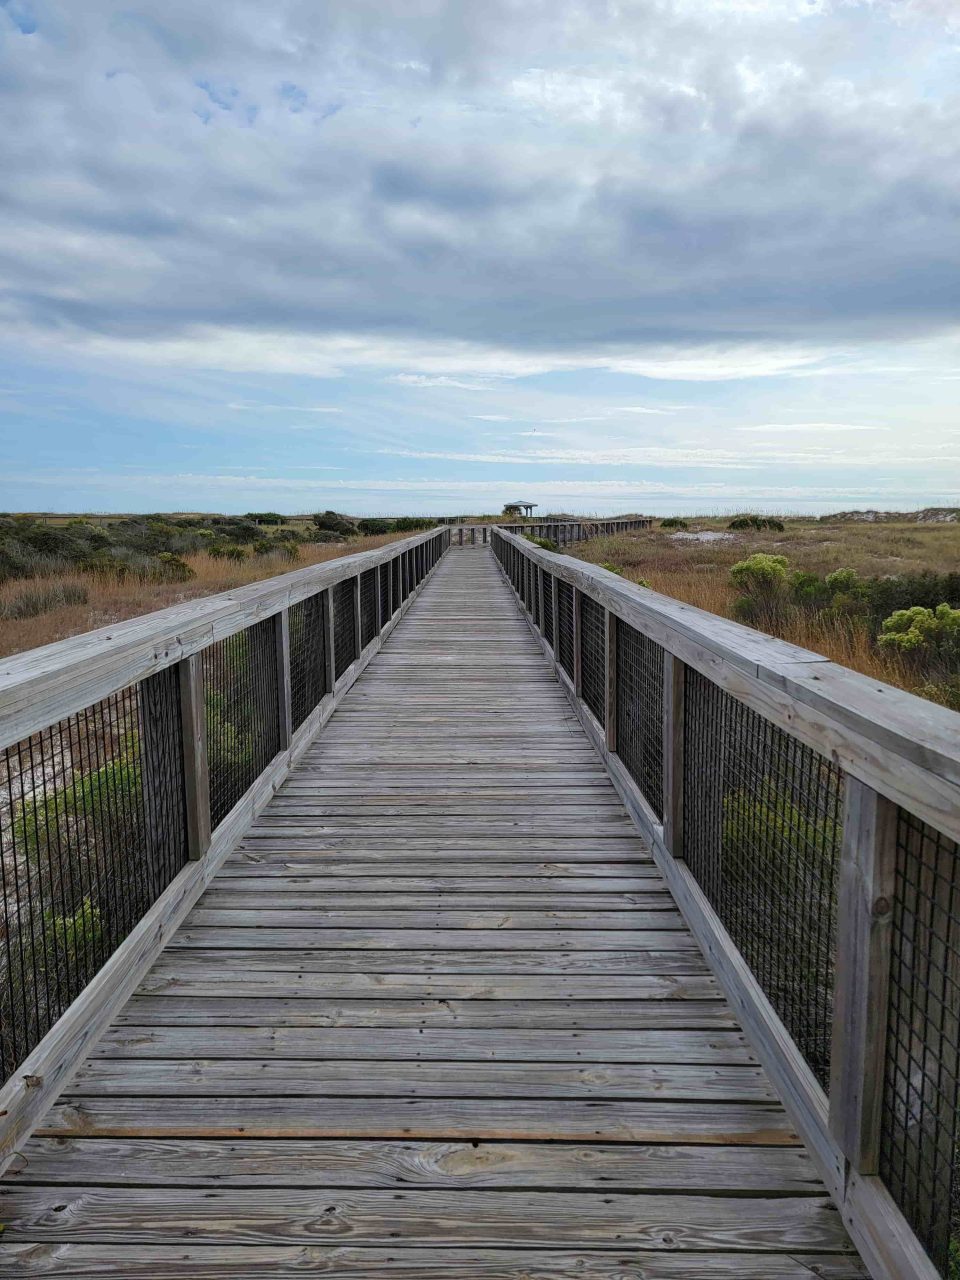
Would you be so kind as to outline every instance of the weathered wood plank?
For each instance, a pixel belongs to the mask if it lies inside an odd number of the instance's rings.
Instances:
[[[684,922],[670,899],[665,897],[662,909],[595,912],[591,910],[525,910],[439,909],[434,911],[408,910],[326,910],[312,907],[247,909],[240,907],[207,907],[201,902],[188,916],[187,927],[199,929],[222,926],[234,930],[246,927],[257,930],[308,929],[337,931],[358,930],[414,930],[426,934],[434,931],[531,932],[563,930],[581,932],[589,929],[597,938],[608,931],[628,935],[634,930],[681,930]]]
[[[470,1028],[561,1029],[686,1029],[736,1028],[738,1023],[724,1001],[681,998],[593,1001],[547,1000],[386,1000],[342,999],[224,996],[210,998],[172,995],[150,996],[134,995],[116,1018],[117,1025],[157,1025],[167,1022],[208,1026],[227,1025],[346,1026],[380,1028],[461,1026]]]
[[[546,929],[538,930],[504,929],[437,929],[311,928],[284,927],[265,932],[255,928],[189,925],[181,927],[170,941],[169,948],[270,948],[376,950],[408,949],[415,946],[431,950],[491,950],[626,951],[639,947],[688,951],[695,948],[689,934],[676,926],[659,930],[611,930],[587,932],[579,930]]]
[[[619,980],[666,973],[691,975],[709,972],[697,949],[658,950],[655,944],[622,952],[494,951],[475,952],[415,950],[372,951],[272,949],[171,949],[161,954],[147,980],[187,976],[211,978],[213,972],[239,972],[251,976],[261,973],[354,974],[375,978],[382,974],[430,975],[499,975],[528,978],[532,983],[562,975],[583,975],[606,984],[605,990],[608,995]],[[565,996],[575,998],[574,988],[566,986]],[[547,993],[539,984],[535,993],[541,997]]]
[[[51,1188],[14,1186],[0,1189],[0,1206],[11,1242],[56,1240],[154,1244],[176,1242],[185,1232],[194,1243],[271,1244],[308,1237],[311,1243],[393,1245],[403,1242],[461,1247],[467,1244],[642,1247],[672,1251],[714,1249],[754,1252],[780,1247],[817,1251],[842,1251],[848,1244],[839,1214],[825,1197],[737,1198],[735,1209],[728,1197],[535,1192],[339,1190],[336,1197],[318,1201],[315,1193],[294,1189]]]
[[[334,1096],[461,1097],[608,1099],[720,1102],[776,1101],[773,1091],[761,1068],[642,1064],[590,1065],[527,1063],[519,1064],[424,1063],[345,1060],[335,1062],[249,1059],[242,1063],[220,1058],[185,1060],[129,1060],[100,1058],[87,1063],[71,1081],[70,1098],[107,1098],[124,1096],[241,1098]]]
[[[112,1027],[91,1051],[91,1058],[106,1057],[176,1059],[221,1056],[229,1058],[373,1059],[423,1061],[524,1061],[547,1062],[752,1064],[757,1061],[743,1034],[737,1030],[605,1029],[491,1029],[435,1027],[425,1036],[419,1028],[359,1028],[253,1023],[233,1025],[218,1023],[212,1032],[202,1020],[196,1026],[177,1020],[166,1023],[119,1025]]]
[[[139,1186],[258,1186],[488,1188],[594,1189],[823,1195],[822,1185],[808,1153],[797,1147],[652,1146],[503,1143],[265,1139],[234,1140],[37,1138],[30,1141],[12,1165],[9,1176],[19,1183],[81,1185],[101,1181],[108,1166],[112,1183]]]

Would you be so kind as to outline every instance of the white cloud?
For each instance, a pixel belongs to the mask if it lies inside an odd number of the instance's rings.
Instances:
[[[770,433],[808,433],[824,432],[831,433],[839,431],[887,431],[888,427],[848,423],[820,422],[808,422],[804,423],[775,423],[739,426],[735,429],[745,432]]]
[[[312,406],[277,404],[264,404],[253,402],[238,402],[229,404],[228,408],[241,411],[277,411],[291,413],[343,414],[343,409],[339,407],[327,406]]]

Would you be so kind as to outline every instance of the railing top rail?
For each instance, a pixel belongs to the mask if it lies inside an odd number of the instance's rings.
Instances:
[[[0,750],[105,697],[187,657],[338,582],[378,566],[448,530],[438,526],[384,546],[285,573],[218,594],[186,602],[0,659]]]
[[[839,665],[818,654],[627,581],[602,568],[543,549],[497,525],[496,532],[532,560],[587,595],[788,732],[843,766],[847,771],[922,816],[954,839],[960,838],[960,717],[952,710]]]

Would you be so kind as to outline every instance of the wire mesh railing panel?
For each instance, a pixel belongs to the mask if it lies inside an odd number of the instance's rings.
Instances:
[[[663,694],[664,652],[662,647],[618,618],[616,622],[617,708],[616,717],[617,753],[656,816],[663,820]]]
[[[552,574],[544,572],[543,579],[543,593],[542,624],[541,629],[545,639],[552,648],[554,641],[553,606],[554,579]]]
[[[605,722],[606,657],[605,609],[591,598],[582,593],[579,597],[580,623],[581,695],[585,703],[602,726]]]
[[[202,654],[211,818],[214,828],[225,817],[276,755],[280,746],[276,642],[274,620],[269,618],[208,647]]]
[[[0,886],[3,892],[0,943],[0,1066],[4,1080],[19,1066],[185,865],[187,848],[178,673],[170,667],[0,752]]]
[[[335,678],[340,678],[357,656],[356,645],[354,606],[354,579],[346,579],[335,584],[333,588],[334,656]]]
[[[897,816],[895,893],[893,911],[884,1099],[881,1124],[880,1176],[942,1275],[954,1278],[960,1267],[960,1166],[958,1111],[960,1103],[960,846],[901,808]]]
[[[318,593],[291,606],[288,611],[290,654],[291,705],[293,729],[299,728],[328,692],[326,670],[326,650],[324,626],[324,593]]]
[[[384,563],[379,567],[381,611],[381,626],[387,623],[393,614],[392,593],[392,576],[390,563]]]
[[[390,567],[391,573],[391,598],[392,612],[396,612],[399,608],[402,602],[402,586],[401,557],[397,556],[391,563]]]
[[[567,583],[558,578],[555,584],[557,595],[557,656],[561,666],[570,678],[574,679],[574,600],[573,588]]]
[[[373,569],[360,574],[360,606],[361,628],[361,645],[365,648],[378,635],[377,596],[377,571]]]
[[[685,669],[684,736],[683,854],[689,867],[820,1083],[827,1089],[829,1078],[837,917],[837,880],[842,830],[843,777],[835,765],[753,712],[692,668]]]

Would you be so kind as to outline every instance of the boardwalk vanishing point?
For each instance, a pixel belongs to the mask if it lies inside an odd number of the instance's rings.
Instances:
[[[0,955],[0,1044],[7,1081],[0,1090],[0,1275],[6,1280],[279,1280],[306,1275],[373,1280],[926,1280],[946,1275],[951,1239],[960,1027],[960,755],[952,713],[499,529],[461,547],[444,528],[0,661],[0,850],[5,890]]]

